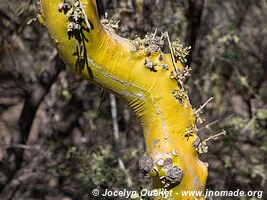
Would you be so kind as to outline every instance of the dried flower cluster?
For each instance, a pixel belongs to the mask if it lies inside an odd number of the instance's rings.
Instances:
[[[173,89],[172,93],[173,95],[179,102],[181,105],[187,98],[188,100],[188,96],[185,88],[183,87],[182,87],[178,89]]]
[[[185,84],[190,76],[191,67],[186,66],[181,69],[176,68],[176,62],[180,61],[182,63],[186,63],[187,61],[186,57],[189,55],[189,51],[192,47],[186,47],[181,43],[179,39],[171,44],[169,36],[167,32],[161,35],[160,37],[156,35],[156,32],[152,34],[147,34],[143,40],[139,37],[132,42],[134,47],[133,52],[144,50],[146,55],[149,57],[154,52],[159,53],[159,61],[163,61],[162,51],[162,47],[163,47],[165,43],[165,39],[168,39],[169,47],[173,61],[174,69],[170,73],[170,78],[177,82],[177,88],[172,90],[172,94],[181,105],[185,100],[189,99],[186,91]],[[197,123],[202,123],[206,120],[202,115],[202,109],[214,98],[211,98],[206,102],[198,109],[193,110],[196,118],[196,122],[185,130],[185,136],[189,141],[189,138],[197,134],[198,130]],[[197,139],[193,142],[193,146],[196,151],[201,154],[203,153],[207,153],[208,149],[207,142],[210,138],[203,141],[202,142],[198,136]],[[165,70],[169,70],[169,66],[165,64],[153,63],[150,59],[146,58],[144,64],[144,66],[154,72],[157,72],[156,66],[160,66]]]
[[[132,42],[134,47],[134,50],[132,51],[138,51],[144,49],[148,57],[149,56],[154,52],[161,53],[162,53],[162,50],[161,50],[164,45],[164,34],[160,37],[161,36],[157,36],[156,31],[155,33],[151,33],[146,35],[145,38],[141,39],[142,38],[138,37]]]
[[[64,0],[63,2],[58,5],[58,8],[59,12],[62,12],[62,10],[67,17],[68,21],[68,26],[67,30],[69,34],[70,33],[77,31],[80,31],[82,28],[82,22],[85,22],[85,19],[83,13],[82,7],[79,1],[77,0]]]
[[[110,28],[114,29],[118,29],[119,27],[119,22],[121,21],[117,20],[119,21],[114,21],[113,18],[109,19],[108,20],[108,15],[109,14],[105,13],[105,17],[101,20],[101,22],[105,27],[108,31]]]
[[[172,43],[172,47],[173,51],[176,61],[179,60],[183,63],[186,63],[187,61],[186,57],[189,55],[189,50],[191,49],[190,45],[189,47],[184,47],[184,46],[178,38],[176,41]]]

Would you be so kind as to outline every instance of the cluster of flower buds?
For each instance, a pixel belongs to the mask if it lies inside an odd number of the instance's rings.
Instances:
[[[63,2],[58,5],[58,8],[59,12],[64,12],[68,19],[68,24],[67,31],[68,33],[72,33],[76,31],[80,31],[82,28],[82,22],[84,22],[84,16],[83,14],[81,5],[79,1],[77,0],[64,0]]]

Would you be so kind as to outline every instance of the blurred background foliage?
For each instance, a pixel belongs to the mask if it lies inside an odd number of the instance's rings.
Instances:
[[[0,199],[60,199],[64,200],[79,199],[97,199],[90,194],[93,188],[117,190],[127,188],[140,191],[142,187],[150,187],[152,183],[138,172],[138,159],[145,151],[145,147],[141,127],[132,112],[123,102],[117,99],[117,110],[119,130],[119,141],[115,141],[111,114],[110,97],[108,93],[74,75],[63,67],[44,27],[34,20],[37,11],[34,0],[2,0],[0,6]],[[225,128],[227,135],[215,141],[209,141],[209,154],[201,155],[201,159],[209,163],[209,175],[207,186],[208,190],[263,190],[265,194],[262,199],[267,199],[267,66],[267,0],[220,1],[202,0],[105,0],[98,2],[101,16],[106,12],[115,21],[120,19],[120,27],[117,31],[120,35],[133,39],[138,35],[144,36],[148,32],[161,32],[168,31],[174,41],[177,37],[188,46],[192,47],[187,63],[192,69],[192,74],[187,86],[192,104],[196,109],[212,96],[216,99],[205,107],[204,115],[207,121],[199,125],[199,135],[203,140]]]

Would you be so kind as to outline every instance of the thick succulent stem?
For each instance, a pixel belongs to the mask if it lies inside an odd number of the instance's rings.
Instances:
[[[177,84],[177,80],[171,78],[171,74],[175,71],[170,54],[164,54],[159,51],[153,51],[148,53],[142,44],[138,48],[132,41],[122,38],[114,33],[111,28],[105,28],[101,23],[98,16],[95,0],[70,0],[67,2],[76,2],[75,6],[70,8],[62,4],[68,1],[56,0],[41,0],[41,6],[40,17],[49,32],[52,39],[62,58],[69,68],[76,73],[86,78],[91,82],[111,92],[128,103],[139,119],[143,128],[146,146],[146,152],[140,161],[140,167],[143,172],[149,176],[153,177],[155,187],[160,188],[164,187],[173,191],[172,194],[175,199],[188,199],[188,197],[181,197],[181,191],[186,190],[204,190],[207,176],[207,165],[198,159],[198,155],[193,146],[193,143],[197,138],[193,128],[195,125],[195,116],[182,84]],[[69,14],[76,8],[83,10],[79,12],[78,19],[73,21]],[[181,73],[183,69],[182,63],[176,62],[177,67]],[[185,137],[188,130],[192,130],[191,137]],[[86,22],[87,19],[90,24],[90,28]],[[183,93],[183,95],[177,95],[176,93]],[[81,25],[81,27],[75,27],[75,25]]]

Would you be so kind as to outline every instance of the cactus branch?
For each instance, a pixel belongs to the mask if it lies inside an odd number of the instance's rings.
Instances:
[[[153,178],[154,188],[165,188],[172,191],[173,199],[188,199],[188,197],[182,197],[181,190],[204,190],[207,176],[207,164],[200,161],[197,152],[192,145],[197,136],[193,130],[191,137],[185,138],[185,132],[190,127],[194,127],[196,123],[195,115],[189,101],[185,88],[181,79],[186,71],[181,62],[172,60],[172,54],[165,54],[160,50],[164,43],[156,34],[148,35],[144,40],[138,39],[132,41],[118,36],[111,27],[107,29],[100,23],[95,0],[41,0],[41,11],[39,17],[40,21],[44,23],[61,57],[69,68],[74,72],[87,79],[91,82],[109,91],[127,103],[139,119],[143,129],[146,146],[146,152],[140,160],[140,170],[147,176]],[[172,71],[176,72],[175,76],[171,77]],[[86,25],[87,19],[91,27]]]

